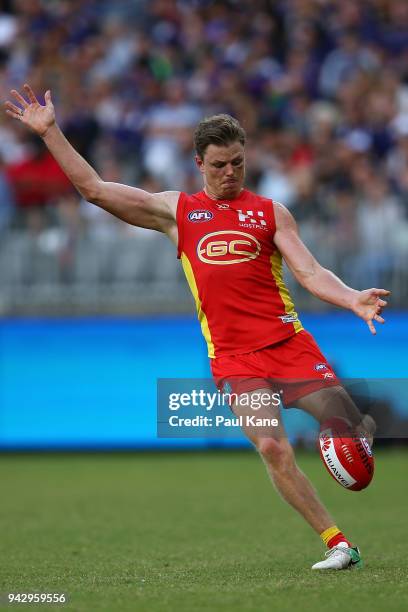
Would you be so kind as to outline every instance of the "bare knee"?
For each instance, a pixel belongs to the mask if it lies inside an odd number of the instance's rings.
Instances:
[[[256,443],[257,449],[264,461],[272,471],[289,471],[295,468],[295,462],[293,449],[286,439],[260,438]]]

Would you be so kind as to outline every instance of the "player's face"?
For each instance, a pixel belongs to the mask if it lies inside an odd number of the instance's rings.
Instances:
[[[244,147],[238,141],[226,146],[219,146],[212,144],[207,147],[203,160],[196,155],[196,162],[199,169],[203,175],[205,188],[208,195],[218,199],[233,199],[239,194],[243,186],[245,173],[245,164]]]

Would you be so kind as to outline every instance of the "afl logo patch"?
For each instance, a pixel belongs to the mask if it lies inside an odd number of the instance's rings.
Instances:
[[[189,213],[188,216],[189,221],[194,222],[202,222],[209,221],[214,217],[213,213],[207,210],[194,210]]]

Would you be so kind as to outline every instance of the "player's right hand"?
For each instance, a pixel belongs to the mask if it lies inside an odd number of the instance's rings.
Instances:
[[[40,104],[30,86],[26,84],[23,86],[25,97],[15,90],[10,92],[19,105],[9,101],[5,101],[6,112],[7,114],[25,125],[42,138],[49,128],[55,124],[55,112],[51,97],[51,92],[48,90],[45,94],[45,106]]]

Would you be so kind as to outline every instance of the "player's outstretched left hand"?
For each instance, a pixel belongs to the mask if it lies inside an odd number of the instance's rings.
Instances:
[[[374,335],[376,334],[376,330],[373,321],[383,324],[386,320],[381,316],[383,309],[387,306],[387,302],[382,298],[390,295],[390,291],[383,289],[373,288],[361,291],[357,295],[352,307],[353,312],[367,322],[370,332]]]

